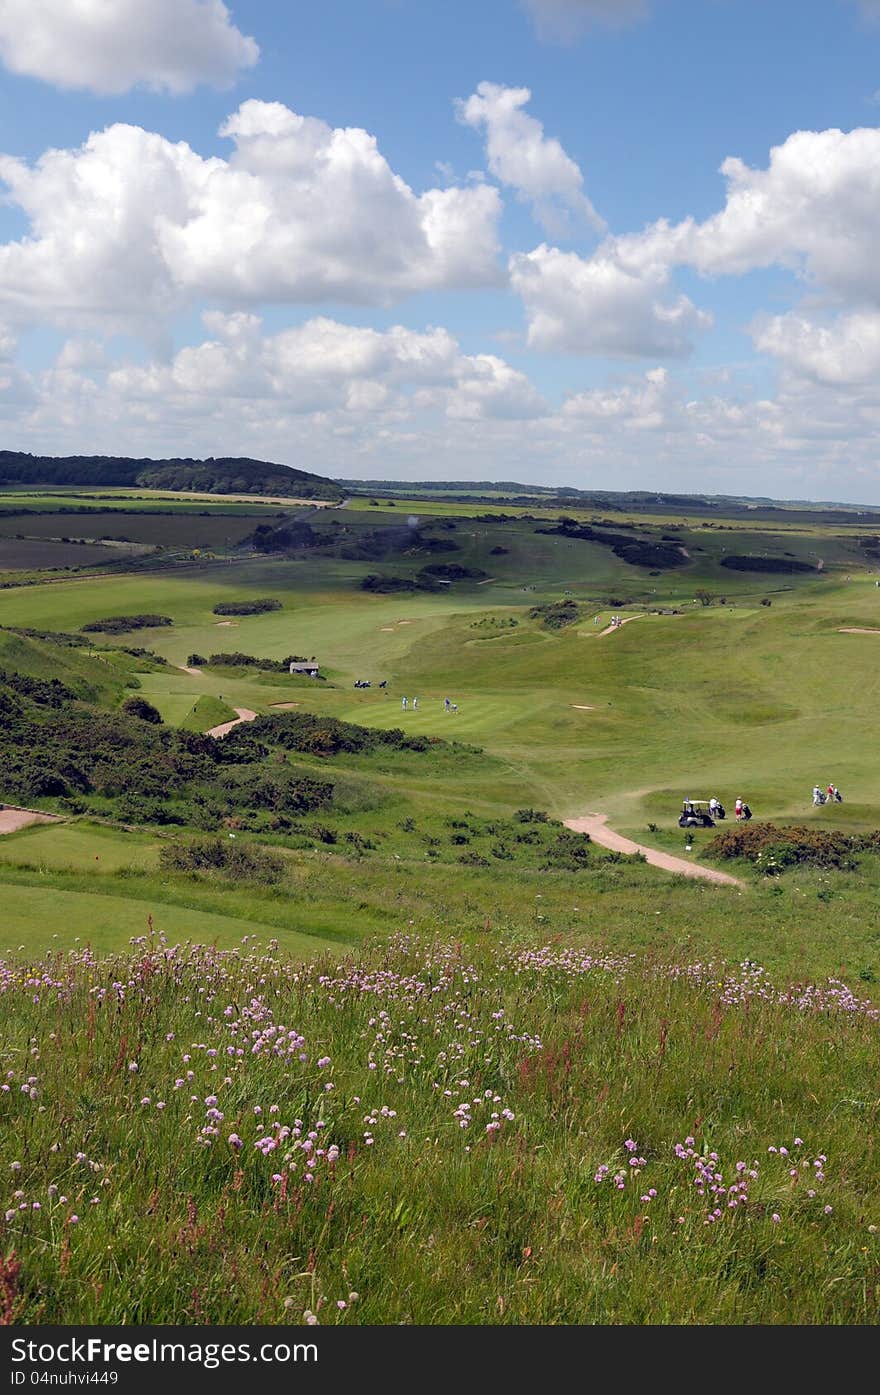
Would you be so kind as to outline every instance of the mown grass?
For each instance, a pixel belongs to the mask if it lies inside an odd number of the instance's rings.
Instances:
[[[778,992],[754,969],[599,955],[559,945],[428,943],[403,936],[359,957],[296,968],[271,948],[223,953],[139,941],[128,955],[97,963],[81,953],[4,970],[5,1062],[2,1227],[4,1301],[13,1321],[28,1323],[651,1323],[864,1323],[876,1321],[880,1283],[875,1175],[877,1017],[842,990]]]
[[[180,724],[184,729],[203,733],[223,723],[236,720],[236,711],[217,697],[206,695],[197,699],[191,710]]]

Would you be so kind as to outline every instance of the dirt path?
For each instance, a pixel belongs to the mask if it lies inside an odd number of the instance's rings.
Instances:
[[[644,618],[640,615],[633,615],[622,618],[620,626],[615,626],[612,623],[593,637],[603,637],[614,632],[626,624],[639,618]]]
[[[693,878],[708,880],[720,884],[742,887],[743,883],[733,876],[639,844],[608,828],[606,814],[592,814],[581,818],[563,821],[566,827],[576,832],[589,834],[592,840],[604,847],[629,854],[642,852],[649,864]]]
[[[240,707],[234,707],[237,714],[236,719],[218,725],[208,730],[206,734],[218,739],[223,737],[239,724],[255,720],[258,714],[254,711]]]
[[[10,833],[36,823],[58,822],[58,817],[24,809],[0,808],[0,835]]]

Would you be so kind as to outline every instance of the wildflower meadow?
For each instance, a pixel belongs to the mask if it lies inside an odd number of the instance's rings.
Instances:
[[[775,985],[757,964],[677,963],[555,944],[433,941],[406,934],[343,958],[302,965],[251,939],[232,952],[140,936],[125,955],[96,959],[86,949],[2,967],[0,986],[5,1024],[0,1097],[0,1320],[6,1323],[152,1324],[865,1323],[876,1320],[880,1282],[876,1067],[880,1012],[840,983]]]

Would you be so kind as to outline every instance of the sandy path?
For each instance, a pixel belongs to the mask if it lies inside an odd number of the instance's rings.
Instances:
[[[22,809],[0,808],[0,835],[10,833],[36,823],[56,822],[58,817]]]
[[[604,847],[629,854],[641,851],[649,864],[693,878],[703,879],[722,884],[742,887],[743,883],[733,876],[636,843],[606,827],[608,815],[592,814],[581,818],[563,821],[566,827],[576,832],[589,834],[592,840]]]
[[[837,632],[851,634],[880,634],[880,629],[849,627],[842,628]]]
[[[239,724],[255,720],[258,714],[250,709],[235,707],[237,715],[236,719],[218,725],[208,730],[206,734],[218,739],[223,737]]]
[[[639,618],[644,618],[640,615],[633,615],[621,619],[621,626],[609,625],[593,637],[603,637],[614,632],[626,624]]]

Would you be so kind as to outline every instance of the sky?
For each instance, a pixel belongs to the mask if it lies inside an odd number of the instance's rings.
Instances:
[[[592,489],[651,489],[880,503],[880,0],[341,0],[0,0],[0,446],[39,453],[174,456],[249,455],[344,479],[514,481]]]

